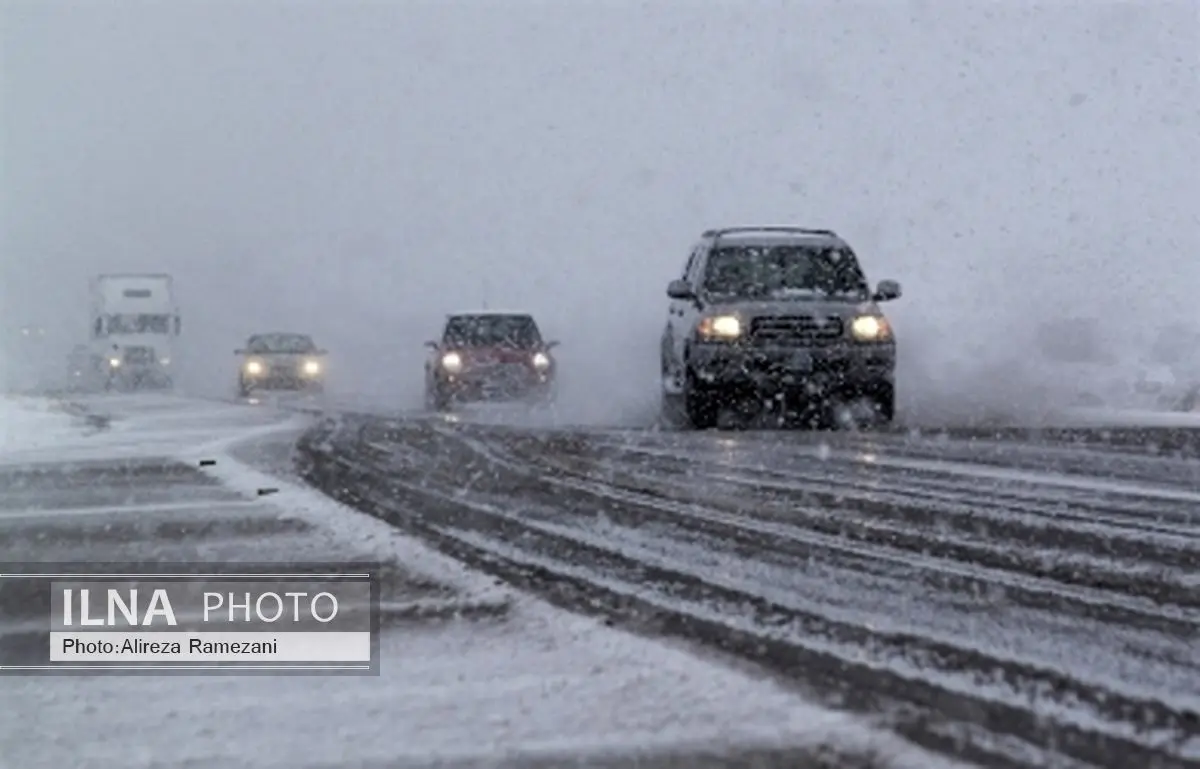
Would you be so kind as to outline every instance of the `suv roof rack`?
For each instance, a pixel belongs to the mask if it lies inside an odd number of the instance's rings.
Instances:
[[[740,226],[705,230],[701,237],[720,237],[727,234],[739,233],[762,232],[805,234],[838,237],[834,231],[827,229],[817,229],[783,226]]]

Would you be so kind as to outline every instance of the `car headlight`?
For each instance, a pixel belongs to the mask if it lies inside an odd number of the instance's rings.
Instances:
[[[889,340],[892,336],[890,325],[884,317],[875,315],[864,315],[854,318],[851,324],[851,332],[855,340],[862,342],[876,342]]]
[[[305,374],[310,375],[316,375],[320,373],[321,369],[320,362],[313,360],[309,360],[304,363],[303,369]]]
[[[110,358],[109,363],[111,367],[116,368],[121,365],[121,360],[118,358]]]
[[[462,369],[462,360],[460,355],[454,352],[450,352],[443,355],[441,359],[441,364],[444,369],[451,373],[456,373]]]
[[[250,361],[246,363],[245,368],[246,372],[252,375],[257,375],[263,373],[263,366],[261,362],[257,361]]]
[[[697,327],[697,334],[701,337],[707,339],[732,339],[742,336],[742,325],[739,318],[730,315],[707,317],[701,320]]]
[[[532,359],[533,364],[536,368],[545,369],[549,367],[551,362],[548,356],[540,352],[539,353],[535,353]]]

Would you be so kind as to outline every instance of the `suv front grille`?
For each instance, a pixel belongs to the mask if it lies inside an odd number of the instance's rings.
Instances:
[[[750,336],[755,343],[764,344],[805,345],[825,345],[833,343],[841,339],[844,333],[843,321],[837,316],[822,317],[808,316],[779,316],[773,317],[757,318],[751,321]]]

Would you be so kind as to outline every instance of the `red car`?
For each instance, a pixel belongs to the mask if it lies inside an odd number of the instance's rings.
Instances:
[[[446,411],[453,403],[489,401],[531,401],[545,403],[552,401],[555,394],[556,362],[550,351],[559,343],[552,341],[544,341],[536,322],[529,313],[483,312],[448,315],[440,341],[426,342],[433,352],[425,364],[425,394],[427,408]]]

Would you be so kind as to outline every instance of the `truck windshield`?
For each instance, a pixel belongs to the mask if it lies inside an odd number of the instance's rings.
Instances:
[[[124,314],[108,315],[107,322],[108,334],[170,334],[170,315]]]

